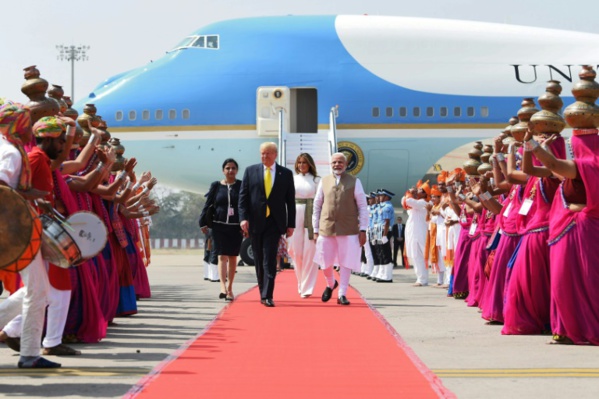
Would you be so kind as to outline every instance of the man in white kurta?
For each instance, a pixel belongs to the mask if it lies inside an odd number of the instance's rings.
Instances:
[[[407,251],[412,263],[414,266],[417,279],[414,286],[424,286],[428,285],[428,269],[426,265],[424,257],[428,225],[426,220],[427,212],[426,207],[428,203],[426,200],[426,193],[421,189],[417,190],[413,190],[413,198],[405,198],[405,204],[411,208],[410,216],[406,225],[406,233]]]
[[[359,179],[346,173],[347,161],[343,153],[334,153],[331,159],[331,163],[333,174],[323,178],[319,184],[314,201],[313,223],[315,235],[317,239],[315,261],[321,266],[327,283],[327,287],[322,296],[322,301],[327,302],[331,297],[333,290],[339,285],[337,304],[349,305],[346,295],[352,270],[359,273],[361,265],[360,257],[361,253],[361,247],[366,241],[366,230],[368,226],[368,213],[364,190]],[[335,280],[333,270],[335,264],[339,265],[340,283]]]

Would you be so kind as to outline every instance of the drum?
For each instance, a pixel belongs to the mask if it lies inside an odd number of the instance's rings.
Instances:
[[[13,272],[19,272],[31,263],[39,251],[41,246],[42,224],[36,212],[22,196],[12,189],[6,186],[0,186],[0,269]]]
[[[82,260],[81,253],[72,235],[74,231],[66,222],[43,213],[40,217],[43,226],[42,247],[42,255],[45,260],[55,265],[64,268],[68,268]]]
[[[106,244],[108,232],[106,227],[102,220],[95,214],[87,211],[75,212],[67,218],[67,222],[74,230],[72,236],[76,243],[81,253],[82,259],[88,259],[94,257],[103,250]]]

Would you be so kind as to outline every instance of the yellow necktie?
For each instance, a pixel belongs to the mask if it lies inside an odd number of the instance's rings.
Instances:
[[[270,166],[266,168],[264,180],[266,197],[268,199],[272,189],[272,178]],[[267,204],[266,211],[266,217],[269,217],[270,213],[270,210]]]

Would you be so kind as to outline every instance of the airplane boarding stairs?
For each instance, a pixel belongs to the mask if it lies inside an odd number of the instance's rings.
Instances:
[[[302,153],[307,153],[311,155],[314,160],[317,170],[319,176],[323,177],[331,173],[330,165],[331,147],[329,143],[329,133],[325,131],[320,133],[288,133],[286,136],[285,150],[286,158],[284,166],[293,171],[294,171],[295,163],[297,156]]]
[[[307,153],[311,155],[315,163],[318,175],[322,177],[331,174],[330,163],[332,154],[337,152],[336,119],[338,115],[338,109],[336,105],[330,109],[329,118],[329,125],[330,129],[316,133],[289,133],[284,127],[285,116],[283,109],[279,110],[279,163],[294,171],[295,161],[298,155],[302,153]]]

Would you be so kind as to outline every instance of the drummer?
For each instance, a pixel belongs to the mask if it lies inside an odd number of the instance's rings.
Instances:
[[[45,264],[39,251],[29,266],[20,271],[25,286],[0,304],[0,326],[4,326],[17,315],[22,314],[23,319],[20,346],[20,357],[18,361],[18,368],[56,368],[62,366],[40,356],[40,345],[44,321],[45,311],[48,300],[49,282]],[[31,170],[28,158],[23,148],[23,143],[31,142],[31,121],[29,109],[20,104],[13,104],[9,103],[0,107],[0,184],[13,188],[26,199],[31,200],[40,198],[49,193],[32,188],[31,183]],[[15,338],[7,335],[3,330],[0,334],[7,343],[15,344]]]
[[[37,189],[43,190],[49,193],[43,198],[54,208],[54,181],[52,175],[52,167],[58,168],[61,164],[53,164],[54,160],[60,159],[66,141],[65,132],[68,125],[69,142],[75,134],[75,124],[72,119],[64,117],[43,117],[32,126],[37,146],[33,147],[28,154],[32,175],[32,186]],[[78,355],[82,353],[62,344],[62,338],[71,296],[70,276],[68,270],[49,263],[48,273],[50,285],[48,299],[46,335],[42,343],[44,355]],[[21,326],[21,320],[18,316],[5,327],[5,332],[10,336],[18,336]]]

